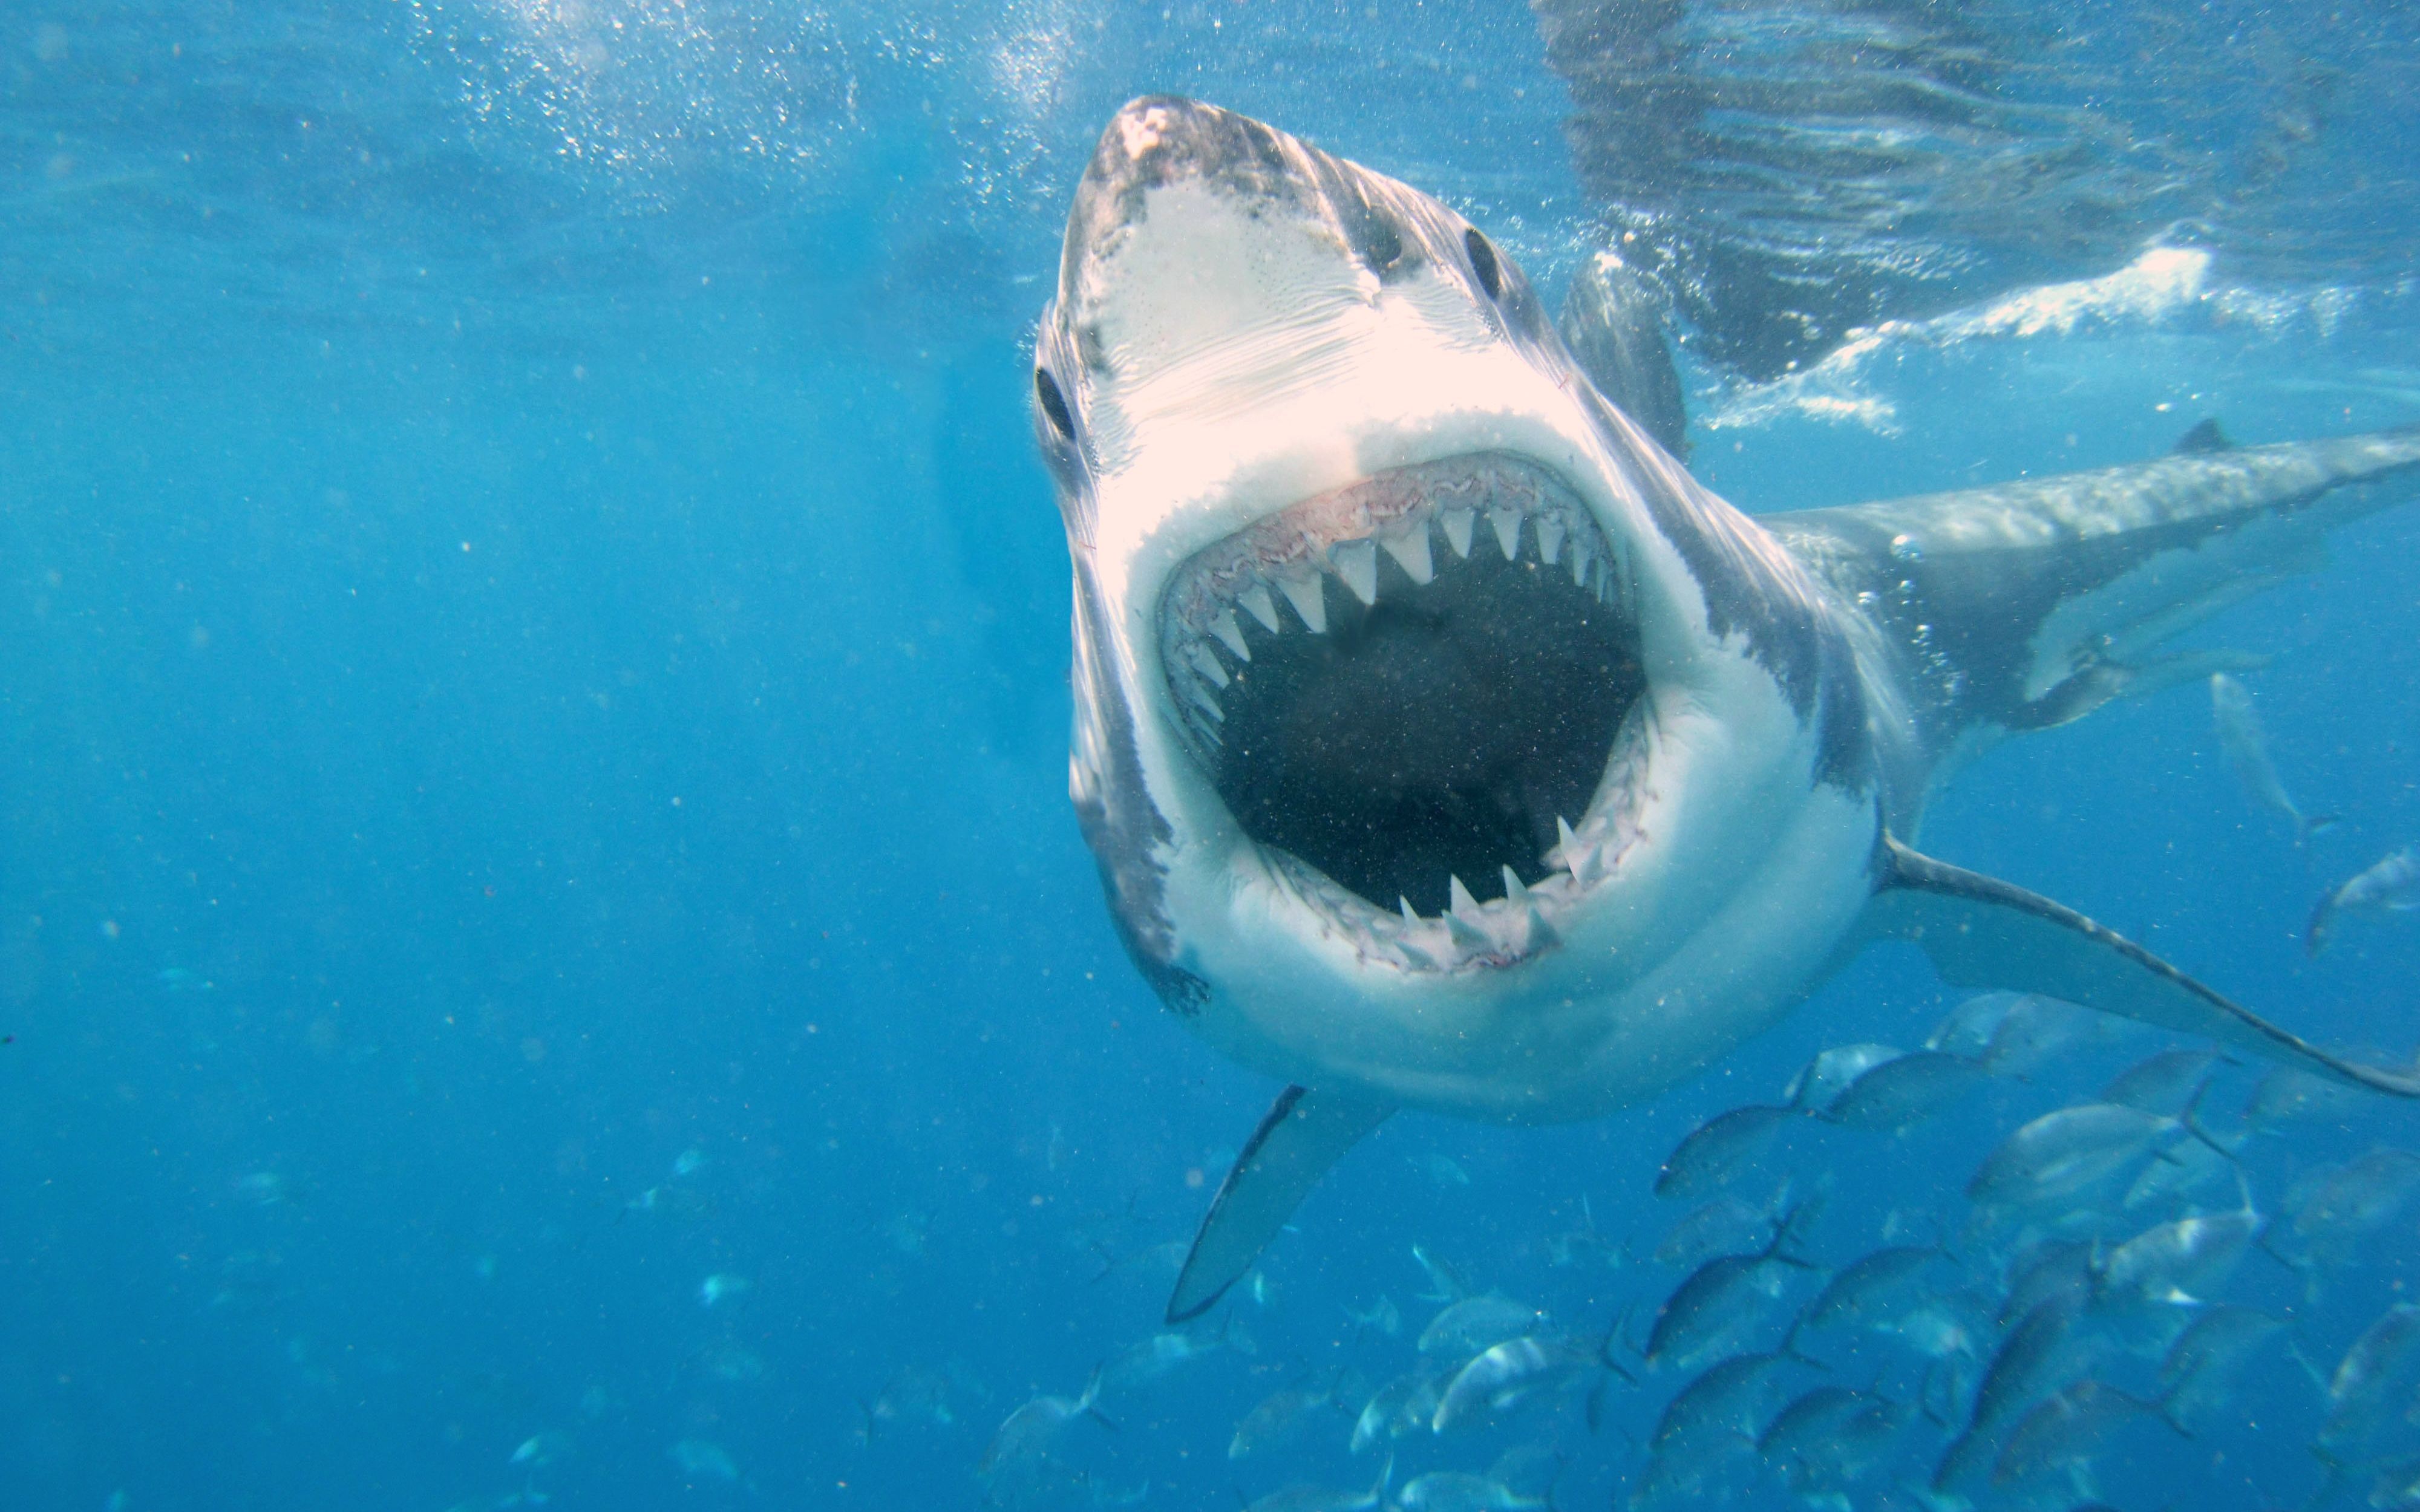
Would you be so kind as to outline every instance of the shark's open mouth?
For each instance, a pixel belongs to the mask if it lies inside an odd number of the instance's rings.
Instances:
[[[1644,690],[1629,563],[1578,500],[1551,473],[1518,458],[1486,453],[1394,470],[1295,504],[1203,549],[1177,569],[1161,601],[1160,646],[1183,727],[1231,813],[1250,839],[1382,911],[1407,910],[1406,930],[1436,917],[1461,944],[1453,957],[1522,955],[1545,927],[1528,889],[1559,877],[1568,887],[1611,862],[1606,798],[1627,768],[1615,756],[1625,720]]]

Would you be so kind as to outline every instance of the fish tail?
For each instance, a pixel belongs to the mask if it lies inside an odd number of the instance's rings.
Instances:
[[[1620,1362],[1615,1353],[1616,1345],[1627,1346],[1634,1354],[1640,1351],[1627,1337],[1627,1329],[1636,1302],[1627,1302],[1621,1308],[1608,1327],[1598,1347],[1598,1361],[1608,1372],[1636,1386],[1638,1379]]]
[[[1076,1405],[1078,1412],[1092,1419],[1109,1431],[1122,1432],[1121,1427],[1098,1409],[1097,1402],[1103,1381],[1106,1362],[1094,1365],[1084,1389]]]
[[[2297,829],[2296,845],[2301,846],[2306,844],[2313,836],[2335,828],[2342,823],[2342,816],[2334,813],[2309,816],[2304,816],[2298,813],[2295,817]]]
[[[2316,959],[2325,948],[2341,888],[2327,893],[2315,907],[2309,917],[2304,934],[2304,941],[2306,956]]]

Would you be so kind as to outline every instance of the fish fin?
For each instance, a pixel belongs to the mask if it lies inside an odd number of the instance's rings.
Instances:
[[[1979,748],[1961,742],[1969,731],[2026,732],[2075,718],[2115,697],[2165,681],[2146,660],[2180,631],[2320,562],[2327,530],[2410,498],[2409,475],[2420,470],[2420,426],[2309,442],[2169,456],[2135,465],[1947,493],[1761,517],[1759,522],[1847,603],[1861,603],[1894,644],[1923,646],[1926,683],[1945,692],[1938,708],[1922,714],[1924,744],[1934,751]]]
[[[2346,1061],[2272,1024],[2078,912],[2009,883],[1924,856],[1885,834],[1876,861],[1880,872],[1871,922],[1876,931],[1918,944],[1946,980],[1962,985],[2030,991],[2174,1031],[2214,1039],[2335,1081],[2392,1095],[2420,1098],[2420,1075]]]
[[[1214,1197],[1178,1278],[1165,1315],[1171,1325],[1201,1315],[1245,1272],[1335,1162],[1395,1109],[1392,1103],[1356,1094],[1316,1091],[1293,1085],[1280,1093],[1246,1145]]]
[[[2306,845],[2312,837],[2337,827],[2342,822],[2342,816],[2335,813],[2310,816],[2298,816],[2296,845]]]
[[[2214,417],[2205,417],[2182,434],[2171,449],[2170,455],[2181,456],[2199,455],[2234,450],[2236,444],[2227,435]]]
[[[1598,1359],[1606,1371],[1634,1386],[1638,1385],[1638,1377],[1620,1363],[1614,1352],[1617,1344],[1629,1345],[1628,1326],[1636,1305],[1635,1301],[1623,1304],[1598,1346]],[[1590,1398],[1590,1426],[1591,1432],[1596,1431],[1601,1402],[1600,1394],[1608,1383],[1601,1380]]]
[[[1820,1218],[1827,1203],[1828,1193],[1820,1191],[1791,1204],[1780,1216],[1762,1257],[1795,1269],[1806,1270],[1820,1269],[1818,1263],[1793,1252],[1793,1246],[1801,1232]]]

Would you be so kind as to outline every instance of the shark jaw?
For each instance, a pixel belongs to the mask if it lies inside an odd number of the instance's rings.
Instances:
[[[1818,736],[1767,668],[1711,622],[1707,598],[1669,532],[1672,513],[1700,507],[1685,473],[1588,388],[1520,275],[1464,220],[1430,198],[1211,106],[1142,100],[1111,122],[1072,213],[1058,294],[1037,338],[1035,429],[1058,481],[1078,577],[1077,727],[1070,783],[1137,963],[1200,1033],[1245,1063],[1315,1087],[1360,1086],[1398,1103],[1520,1120],[1589,1117],[1655,1092],[1762,1027],[1787,1007],[1861,903],[1877,825],[1870,801],[1811,782]]]
[[[1559,944],[1557,927],[1635,842],[1646,688],[1628,556],[1560,478],[1522,457],[1494,452],[1398,467],[1281,509],[1195,553],[1173,572],[1159,599],[1158,647],[1178,732],[1232,820],[1276,882],[1375,961],[1410,973],[1501,970]]]

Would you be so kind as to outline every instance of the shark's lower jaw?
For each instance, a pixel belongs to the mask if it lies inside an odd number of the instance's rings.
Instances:
[[[1292,505],[1198,552],[1174,572],[1160,600],[1159,642],[1180,730],[1227,810],[1283,885],[1352,937],[1364,954],[1416,972],[1510,965],[1557,943],[1557,920],[1616,867],[1628,842],[1643,735],[1633,715],[1646,690],[1629,560],[1572,491],[1550,472],[1516,456],[1484,453],[1393,470]]]

